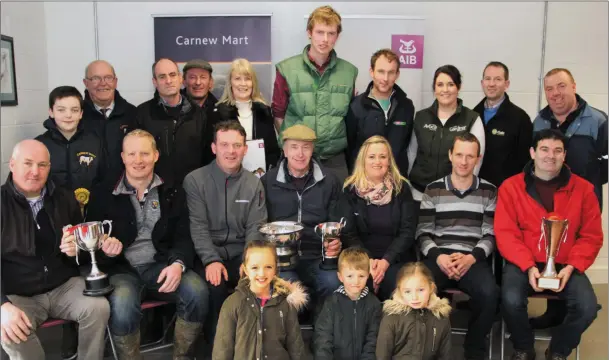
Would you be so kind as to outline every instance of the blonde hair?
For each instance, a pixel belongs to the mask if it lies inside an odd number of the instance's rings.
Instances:
[[[370,270],[370,259],[367,253],[364,249],[357,247],[352,247],[344,250],[340,253],[338,261],[338,270],[340,273],[343,269],[348,268],[369,272]]]
[[[156,151],[158,151],[156,141],[153,135],[149,132],[145,130],[141,129],[135,129],[126,134],[123,139],[123,145],[127,139],[127,138],[132,137],[147,138],[150,142],[152,146],[152,148]]]
[[[340,34],[342,30],[342,19],[340,15],[330,6],[327,5],[316,8],[310,15],[307,22],[307,31],[311,32],[315,24],[337,25],[337,33]]]
[[[217,104],[224,103],[231,105],[235,105],[236,101],[233,94],[231,80],[233,73],[245,75],[250,77],[252,82],[252,91],[251,98],[252,102],[258,102],[266,105],[267,104],[260,91],[256,73],[251,63],[247,59],[239,58],[233,61],[228,73],[226,83],[222,97],[218,100]]]
[[[400,172],[395,161],[390,144],[383,136],[376,135],[367,139],[362,145],[358,153],[355,163],[353,174],[345,180],[343,188],[346,188],[352,185],[359,189],[368,188],[369,182],[365,173],[365,158],[369,148],[375,144],[383,144],[387,148],[389,161],[388,175],[390,178],[396,194],[399,194],[402,188],[403,183],[406,179]]]
[[[429,268],[422,262],[410,262],[403,266],[399,271],[397,276],[396,285],[396,291],[400,288],[400,284],[415,276],[420,276],[426,280],[434,293],[436,289],[435,286],[433,275]]]

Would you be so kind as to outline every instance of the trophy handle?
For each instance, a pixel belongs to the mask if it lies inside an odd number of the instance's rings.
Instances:
[[[345,227],[346,225],[346,219],[343,217],[342,216],[339,223],[341,228],[341,229]]]
[[[315,226],[314,230],[315,234],[323,238],[323,233],[323,229],[322,230],[321,227],[322,225],[323,224],[319,224]],[[319,230],[321,229],[322,232],[321,234],[317,231]]]
[[[99,242],[99,247],[101,248],[102,245],[104,240],[105,239],[110,237],[112,230],[112,221],[110,220],[104,220],[102,223],[102,231],[104,235],[107,235],[107,237],[103,236],[101,240]],[[106,234],[103,228],[104,223],[105,224],[108,224],[109,228],[109,230]]]

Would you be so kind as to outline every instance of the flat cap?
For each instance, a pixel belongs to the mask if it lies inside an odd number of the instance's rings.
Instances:
[[[196,68],[206,70],[211,74],[213,70],[212,67],[209,62],[206,61],[201,59],[195,59],[188,61],[184,66],[182,71],[185,73],[189,70],[191,69],[195,69]]]
[[[284,141],[289,139],[294,140],[309,141],[314,142],[317,138],[315,132],[310,128],[306,126],[301,124],[297,124],[290,127],[284,130],[282,134],[282,140]]]

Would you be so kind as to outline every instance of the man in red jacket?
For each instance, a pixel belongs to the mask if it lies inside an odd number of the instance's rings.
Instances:
[[[494,226],[498,250],[507,262],[504,268],[502,292],[502,309],[507,327],[511,334],[514,350],[511,360],[535,360],[534,337],[527,315],[527,297],[534,292],[545,291],[538,287],[538,280],[547,260],[545,238],[541,237],[541,220],[552,212],[569,221],[565,242],[561,241],[555,261],[560,284],[555,293],[567,303],[568,312],[562,324],[553,329],[552,338],[545,359],[566,360],[570,353],[579,344],[582,334],[596,318],[597,300],[590,281],[584,273],[594,262],[603,244],[603,237],[600,208],[592,184],[571,172],[569,168],[563,165],[566,156],[564,135],[558,130],[546,129],[536,133],[530,153],[532,158],[521,173],[506,180],[499,189]]]

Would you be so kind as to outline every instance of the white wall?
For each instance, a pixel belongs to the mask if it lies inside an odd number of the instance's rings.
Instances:
[[[1,148],[1,168],[0,173],[2,184],[8,173],[8,163],[14,145],[22,139],[34,137],[43,132],[42,122],[46,117],[48,105],[48,79],[46,54],[45,19],[44,7],[42,3],[19,3],[1,2],[0,6],[1,22],[1,34],[13,37],[14,43],[16,76],[18,96],[18,106],[4,107],[0,108]]]

